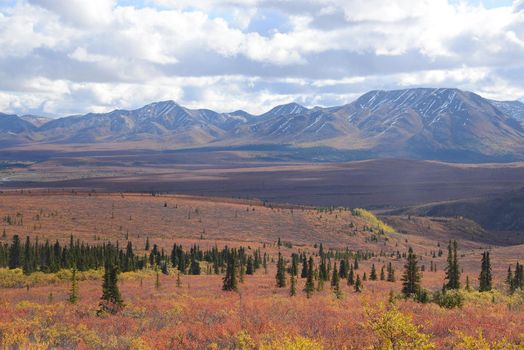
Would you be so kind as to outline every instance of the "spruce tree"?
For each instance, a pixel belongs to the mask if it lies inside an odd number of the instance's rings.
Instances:
[[[402,292],[405,297],[410,297],[418,294],[420,290],[421,276],[418,265],[418,261],[417,257],[414,253],[412,248],[410,247],[408,251],[407,260],[405,266],[405,270],[402,279],[403,285]]]
[[[485,251],[482,256],[481,267],[481,271],[479,277],[479,291],[482,292],[490,291],[492,288],[492,270],[490,260],[490,256],[488,251]]]
[[[254,269],[253,258],[250,256],[249,256],[247,261],[246,274],[249,275],[253,275],[254,273]]]
[[[348,270],[347,261],[343,259],[340,262],[339,277],[342,279],[346,279],[348,274]]]
[[[524,266],[517,262],[515,268],[514,274],[511,282],[512,282],[510,290],[513,294],[517,289],[524,289]]]
[[[337,267],[336,262],[333,269],[332,279],[331,280],[331,285],[333,289],[335,295],[337,299],[341,299],[342,295],[340,287],[340,278],[338,270],[337,272]]]
[[[505,281],[508,286],[508,289],[511,291],[509,292],[513,292],[513,274],[511,269],[511,265],[509,266],[508,267],[506,281]]]
[[[376,269],[374,264],[372,264],[370,275],[370,280],[375,281],[376,281],[378,277],[377,278],[377,274]]]
[[[33,263],[32,265],[33,254],[32,250],[29,235],[28,237],[27,235],[26,240],[24,247],[23,260],[23,270],[24,274],[29,275],[33,272]]]
[[[354,285],[355,281],[355,275],[354,271],[353,266],[351,266],[348,275],[347,284],[350,286]]]
[[[245,270],[245,266],[242,262],[241,260],[240,264],[239,275],[239,281],[240,283],[244,283]]]
[[[460,268],[458,262],[457,250],[457,246],[458,246],[456,241],[449,241],[448,250],[447,264],[446,269],[446,277],[447,283],[445,284],[445,288],[450,290],[455,289],[460,289]]]
[[[294,276],[297,276],[298,272],[298,255],[294,253],[293,253],[291,257],[291,263],[290,274]]]
[[[276,284],[278,288],[282,288],[286,286],[285,267],[285,263],[281,253],[279,252],[277,264],[277,272],[275,277],[276,279]]]
[[[290,281],[290,296],[295,296],[296,294],[296,279],[295,275],[291,274]]]
[[[380,280],[383,281],[385,280],[385,267],[384,265],[381,267]]]
[[[199,275],[201,274],[201,270],[199,261],[194,257],[191,260],[190,271],[192,276],[193,275]]]
[[[20,267],[21,257],[21,249],[19,237],[18,235],[14,235],[13,237],[13,241],[9,249],[9,261],[8,265],[9,269],[14,269]]]
[[[307,259],[305,253],[304,253],[302,257],[302,263],[301,278],[307,278],[308,274],[308,266]]]
[[[124,304],[119,291],[118,284],[118,270],[112,262],[107,262],[104,270],[103,293],[101,299],[100,307],[99,312],[105,312],[115,314],[124,307]]]
[[[387,281],[390,282],[395,282],[396,280],[395,275],[395,271],[393,267],[391,262],[388,263],[387,272]]]
[[[71,288],[69,296],[69,302],[73,304],[77,302],[79,298],[78,293],[78,283],[76,275],[77,269],[76,271],[76,267],[75,266],[72,270],[71,281]]]
[[[309,259],[307,275],[306,278],[307,278],[304,290],[308,299],[311,297],[314,291],[314,264],[313,257],[310,257]]]
[[[340,275],[339,277],[337,266],[335,262],[332,274],[331,283],[331,287],[335,287],[338,283],[339,285]]]
[[[230,251],[229,257],[227,263],[226,272],[225,276],[223,280],[223,291],[238,291],[237,272],[236,251]]]
[[[359,293],[361,292],[363,287],[362,284],[359,273],[357,274],[355,282],[354,287],[355,292]]]

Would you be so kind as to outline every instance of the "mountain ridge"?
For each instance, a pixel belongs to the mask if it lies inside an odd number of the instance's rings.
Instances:
[[[524,160],[524,104],[517,101],[495,101],[486,99],[474,93],[453,88],[414,88],[399,90],[371,90],[352,102],[341,106],[308,108],[294,102],[276,106],[261,114],[254,115],[241,110],[221,114],[209,109],[192,109],[184,107],[172,100],[154,102],[133,110],[118,109],[105,113],[92,113],[64,117],[43,122],[33,115],[28,121],[15,115],[4,115],[0,120],[0,139],[2,145],[39,143],[76,144],[86,145],[104,143],[143,142],[160,143],[169,148],[191,148],[198,147],[258,144],[290,145],[299,148],[324,147],[331,149],[360,152],[381,156],[423,159],[481,161],[497,158],[504,161]]]

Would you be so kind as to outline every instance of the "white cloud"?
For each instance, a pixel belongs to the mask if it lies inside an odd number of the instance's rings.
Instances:
[[[143,0],[141,6],[121,5],[115,0],[21,0],[11,5],[0,5],[0,110],[22,113],[39,109],[43,112],[60,114],[133,107],[156,100],[173,99],[191,107],[208,107],[223,111],[243,108],[253,112],[261,112],[271,104],[297,101],[310,105],[317,104],[344,103],[370,89],[416,86],[455,86],[502,98],[523,98],[524,85],[518,75],[507,73],[524,71],[524,10],[522,1],[514,1],[512,6],[489,8],[466,2],[453,5],[444,0],[306,0],[302,1],[250,0]]]

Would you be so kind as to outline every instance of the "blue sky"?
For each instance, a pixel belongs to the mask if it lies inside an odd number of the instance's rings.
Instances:
[[[328,106],[348,103],[367,91],[375,89],[396,89],[412,87],[455,87],[476,92],[488,98],[510,100],[524,98],[524,1],[492,0],[477,1],[433,0],[150,0],[139,1],[133,0],[2,0],[0,7],[0,111],[21,114],[30,113],[60,116],[91,111],[99,112],[119,108],[135,108],[153,101],[172,99],[191,108],[203,107],[224,111],[243,109],[253,113],[261,113],[277,104],[297,102],[307,106]]]

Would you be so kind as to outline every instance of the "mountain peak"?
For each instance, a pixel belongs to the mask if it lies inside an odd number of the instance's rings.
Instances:
[[[269,116],[294,115],[301,114],[305,113],[309,111],[309,109],[297,103],[293,102],[287,104],[279,105],[273,108],[269,111],[263,114],[265,116]]]

